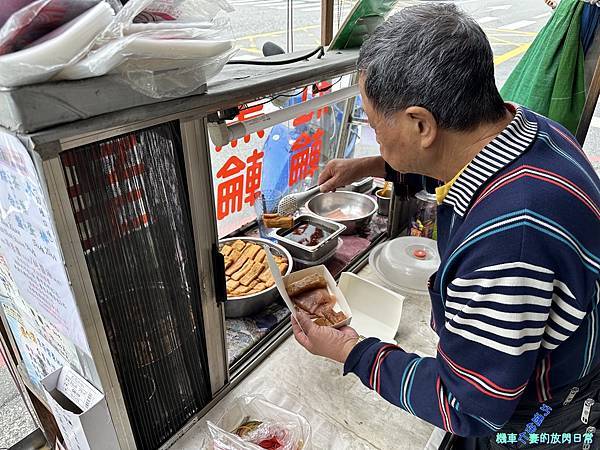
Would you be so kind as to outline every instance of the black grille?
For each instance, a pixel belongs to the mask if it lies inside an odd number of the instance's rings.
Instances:
[[[92,282],[138,448],[155,449],[163,443],[210,400],[210,388],[196,264],[178,123],[169,123],[61,153],[61,158],[71,201]]]

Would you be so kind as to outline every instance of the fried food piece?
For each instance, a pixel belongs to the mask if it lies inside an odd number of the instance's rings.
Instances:
[[[241,252],[237,250],[234,249],[228,256],[235,262],[241,257]]]
[[[323,306],[333,307],[336,302],[325,287],[304,292],[290,299],[299,307],[307,313],[321,315],[319,313]]]
[[[226,244],[221,248],[220,253],[225,256],[228,256],[233,250],[233,248],[229,245]]]
[[[252,288],[252,289],[256,289],[254,288],[259,284],[258,280],[253,280],[248,286]]]
[[[248,244],[242,253],[243,256],[248,256],[249,259],[254,259],[259,250],[261,250],[261,246],[260,246],[256,244]]]
[[[262,263],[253,261],[253,263],[250,269],[240,280],[241,284],[248,286],[254,280],[255,280],[262,271],[264,267]]]
[[[255,261],[263,263],[266,257],[266,252],[261,248],[254,258]]]
[[[255,290],[261,291],[266,289],[267,287],[266,283],[258,282],[254,287]]]
[[[239,250],[237,251],[242,252],[246,245],[247,244],[240,240],[237,240],[231,245],[234,250]]]
[[[251,290],[251,288],[246,286],[240,285],[234,291],[233,289],[232,295],[235,296],[239,296],[244,295],[250,292]]]
[[[227,292],[229,293],[231,291],[235,290],[240,284],[240,282],[238,281],[229,279],[226,283]]]
[[[277,264],[280,271],[281,275],[284,275],[288,267],[288,264],[286,263],[279,263],[281,264]]]
[[[231,276],[240,270],[248,260],[248,257],[244,256],[240,256],[231,267],[230,267],[225,271],[226,275]]]
[[[233,259],[228,256],[224,256],[224,265],[225,269],[226,269],[231,266],[234,262]]]
[[[333,325],[330,321],[323,317],[318,317],[318,318],[314,320],[314,322],[316,325],[323,326],[331,326]]]
[[[347,319],[346,315],[342,312],[337,312],[332,309],[334,308],[328,307],[324,307],[320,312],[322,316],[334,325],[343,321]]]
[[[272,277],[265,283],[267,288],[268,288],[274,285],[275,283],[274,279]]]
[[[301,279],[295,282],[289,284],[285,287],[290,297],[294,297],[304,292],[320,288],[324,288],[328,286],[324,277],[318,274],[312,274]]]
[[[274,256],[274,261],[278,264],[287,263],[287,258],[283,256]]]
[[[294,221],[292,216],[281,216],[277,214],[263,214],[263,222],[266,228],[289,228],[293,227]]]
[[[266,283],[268,280],[273,278],[269,268],[268,265],[269,264],[263,263],[264,269],[260,274],[258,278],[259,280]]]
[[[250,259],[247,259],[241,269],[231,275],[232,279],[237,281],[239,280],[250,271],[254,263],[254,261]]]

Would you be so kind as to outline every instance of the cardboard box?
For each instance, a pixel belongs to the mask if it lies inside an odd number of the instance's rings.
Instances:
[[[110,450],[118,450],[119,448],[115,430],[110,417],[104,395],[70,367],[63,367],[43,378],[42,383],[46,398],[62,434],[67,450],[93,450],[97,449]]]

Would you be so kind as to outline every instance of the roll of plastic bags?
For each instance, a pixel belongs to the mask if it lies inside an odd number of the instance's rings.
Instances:
[[[42,82],[50,79],[65,67],[81,58],[89,49],[96,38],[111,22],[114,16],[113,8],[107,2],[101,2],[77,17],[21,50],[0,56],[0,86],[13,87]]]
[[[6,20],[0,31],[0,55],[17,51],[23,49],[44,36],[77,17],[103,0],[37,0],[28,4],[16,9]],[[9,4],[16,6],[23,3],[23,0],[10,0]]]

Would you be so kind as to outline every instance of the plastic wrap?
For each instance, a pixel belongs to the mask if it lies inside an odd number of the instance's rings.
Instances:
[[[235,400],[225,414],[214,424],[208,420],[207,424],[214,450],[258,450],[262,449],[285,450],[308,450],[310,446],[311,429],[307,420],[301,415],[280,407],[259,396],[244,396]],[[242,432],[238,431],[241,437],[234,433],[243,424],[249,423]]]
[[[186,0],[162,1],[134,0],[126,5],[98,40],[95,49],[78,62],[66,68],[58,75],[56,79],[79,79],[99,76],[109,73],[120,73],[135,90],[153,98],[180,97],[195,91],[221,70],[226,62],[235,54],[233,35],[229,20],[223,13],[231,7],[225,2],[210,2],[206,0]]]
[[[12,87],[41,82],[48,80],[65,67],[81,58],[89,49],[96,38],[112,21],[114,14],[114,10],[107,2],[66,0],[62,0],[63,6],[70,2],[74,4],[84,3],[89,4],[97,4],[73,19],[40,38],[29,43],[25,48],[9,53],[0,56],[0,86]],[[29,33],[12,33],[11,46],[18,42],[26,42],[38,34],[32,27]],[[9,28],[16,26],[32,26],[21,22],[11,22],[14,15],[4,24],[5,36],[11,35]],[[47,5],[52,0],[43,0]],[[6,41],[8,46],[8,37]]]

